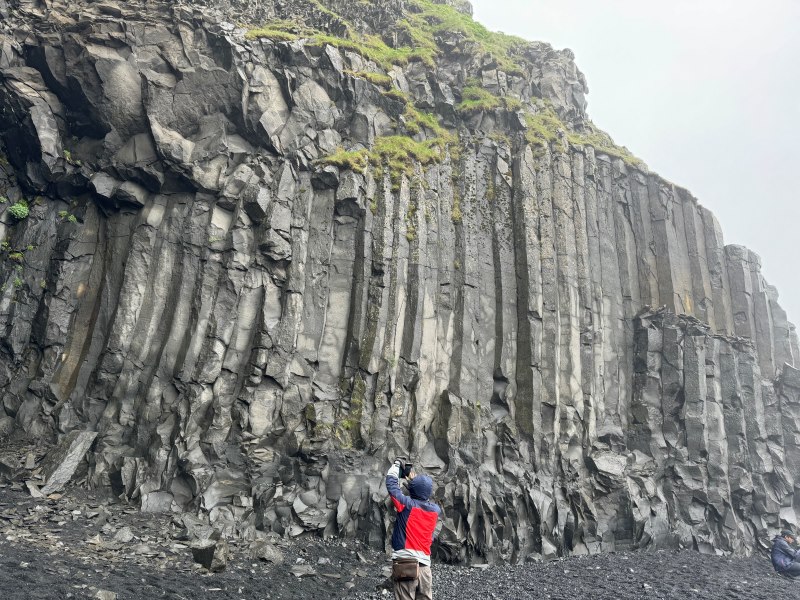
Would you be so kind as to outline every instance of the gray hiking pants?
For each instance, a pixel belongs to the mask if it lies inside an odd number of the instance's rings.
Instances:
[[[419,578],[412,581],[394,581],[394,594],[395,600],[432,600],[432,577],[431,566],[419,565]]]

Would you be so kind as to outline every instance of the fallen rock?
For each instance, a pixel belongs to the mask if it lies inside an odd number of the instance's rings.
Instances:
[[[134,538],[131,528],[126,526],[121,529],[114,535],[113,539],[117,542],[126,543],[131,542]]]
[[[251,558],[265,561],[274,564],[281,564],[284,559],[282,552],[276,546],[264,541],[255,541],[250,547],[250,554]]]
[[[229,550],[227,542],[223,540],[214,541],[209,539],[208,541],[195,543],[191,547],[194,561],[198,563],[211,572],[221,572],[226,568],[229,557]]]
[[[225,540],[222,540],[217,543],[210,569],[211,572],[220,572],[226,569],[230,557],[229,546]]]
[[[142,512],[151,513],[170,513],[173,502],[173,497],[171,493],[167,492],[152,492],[142,495],[141,508]]]
[[[30,481],[26,481],[25,483],[32,497],[37,498],[41,498],[45,496],[39,488],[34,482]]]
[[[317,573],[315,569],[309,565],[296,565],[291,568],[290,572],[298,578],[309,576],[315,576]]]
[[[62,489],[71,479],[81,461],[97,436],[97,432],[73,431],[63,438],[60,443],[47,454],[42,464],[42,474],[46,484],[41,488],[40,493],[45,496]]]

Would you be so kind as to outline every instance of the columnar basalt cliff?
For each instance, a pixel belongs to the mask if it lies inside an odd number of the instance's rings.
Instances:
[[[149,511],[196,511],[226,535],[250,535],[255,528],[294,536],[305,532],[360,537],[382,548],[390,520],[381,478],[392,456],[406,455],[435,478],[446,516],[436,551],[440,559],[512,560],[650,546],[749,553],[780,525],[796,524],[795,476],[800,466],[800,360],[796,333],[761,274],[758,256],[739,246],[726,246],[717,220],[687,192],[658,177],[587,121],[584,80],[569,52],[486,32],[471,20],[468,2],[420,0],[343,1],[155,2],[0,0],[0,222],[1,435],[55,439],[75,429],[98,432],[85,466],[88,485],[109,487]]]

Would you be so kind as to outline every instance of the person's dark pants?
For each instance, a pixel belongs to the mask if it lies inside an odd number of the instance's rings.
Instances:
[[[800,562],[792,562],[788,567],[780,572],[781,575],[792,578],[796,578],[800,577]]]

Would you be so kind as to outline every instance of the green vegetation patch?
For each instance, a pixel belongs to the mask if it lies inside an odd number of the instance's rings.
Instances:
[[[386,69],[394,65],[404,65],[414,61],[422,62],[431,68],[435,67],[435,58],[441,51],[436,36],[455,33],[464,37],[466,42],[463,46],[468,54],[490,55],[502,70],[511,73],[522,74],[520,64],[514,55],[529,42],[521,38],[491,31],[468,15],[457,10],[453,7],[428,0],[410,0],[408,17],[395,24],[408,40],[408,45],[391,47],[379,36],[361,33],[343,18],[323,5],[319,0],[310,0],[322,12],[333,17],[344,27],[345,32],[342,37],[284,20],[269,21],[262,26],[248,29],[246,38],[252,40],[264,38],[280,41],[290,41],[304,37],[317,46],[328,44],[341,49],[352,51]]]
[[[436,139],[419,142],[410,137],[397,135],[377,138],[373,152],[373,161],[388,168],[394,183],[402,173],[408,176],[413,175],[413,168],[415,160],[424,166],[440,161],[443,155],[443,149],[440,140]]]
[[[382,92],[384,96],[400,102],[405,105],[411,102],[410,98],[407,94],[396,88],[393,88],[386,91]]]
[[[525,120],[527,128],[526,135],[526,140],[533,146],[545,147],[559,140],[559,130],[565,128],[564,124],[559,118],[551,106],[547,105],[541,108],[539,112],[525,115]]]
[[[360,173],[364,172],[369,163],[379,169],[388,169],[395,190],[399,185],[402,175],[411,176],[416,162],[424,166],[439,162],[444,158],[448,145],[454,141],[455,137],[438,137],[422,141],[418,141],[411,137],[403,135],[377,137],[372,151],[362,150],[347,151],[339,148],[335,153],[317,160],[317,164],[336,166],[341,169],[347,169]]]
[[[336,152],[328,156],[317,160],[318,164],[332,165],[344,170],[351,170],[358,173],[363,173],[366,169],[370,161],[370,153],[366,150],[361,150],[347,151],[342,148],[338,148]]]
[[[29,209],[28,204],[25,200],[21,200],[8,207],[8,210],[12,217],[18,220],[22,220],[28,217],[29,213]]]
[[[388,75],[380,73],[365,71],[358,71],[344,70],[345,74],[355,77],[362,78],[376,86],[388,89],[393,87],[393,79]]]
[[[632,154],[626,147],[617,145],[608,134],[600,130],[590,123],[587,131],[583,133],[578,133],[572,132],[568,134],[568,139],[571,144],[578,145],[586,145],[594,147],[597,152],[608,154],[610,156],[622,159],[627,165],[637,168],[641,168],[645,166],[644,162],[640,159]]]
[[[246,39],[253,40],[265,38],[277,41],[290,41],[304,37],[314,35],[315,30],[287,20],[273,20],[261,27],[253,28],[248,29],[245,35]]]
[[[621,159],[630,166],[637,168],[641,168],[645,166],[644,162],[632,154],[627,148],[617,145],[609,135],[590,123],[586,132],[578,132],[570,131],[557,115],[551,105],[544,102],[536,114],[527,114],[525,119],[527,127],[526,138],[531,145],[543,148],[555,142],[560,142],[558,149],[565,152],[568,144],[593,147],[597,152]],[[566,140],[562,142],[558,131],[563,129],[566,133]]]
[[[455,136],[447,130],[440,124],[436,115],[418,110],[412,103],[408,103],[403,116],[404,124],[407,132],[411,135],[415,135],[424,130],[428,130],[435,136],[441,139],[443,143],[447,145],[452,144],[455,140]]]
[[[500,68],[509,73],[521,74],[522,70],[514,55],[518,49],[529,44],[522,38],[491,31],[468,15],[463,13],[448,5],[438,4],[430,0],[412,0],[410,4],[417,12],[410,15],[408,19],[398,24],[407,34],[415,45],[435,52],[439,49],[436,40],[437,35],[454,32],[460,33],[473,48],[471,53],[489,55],[494,58]]]
[[[477,85],[468,85],[462,89],[462,101],[455,107],[459,112],[469,114],[501,108],[511,111],[520,110],[523,106],[521,101],[517,98],[508,96],[500,97]]]
[[[352,51],[371,61],[387,70],[394,65],[405,65],[413,61],[420,61],[430,67],[434,67],[434,54],[425,48],[404,47],[394,48],[389,46],[378,36],[358,33],[348,27],[345,37],[336,36],[319,30],[284,21],[270,21],[261,27],[249,29],[244,36],[248,39],[253,40],[264,38],[279,41],[290,41],[298,39],[307,39],[311,45],[318,46],[330,45],[339,49]]]

